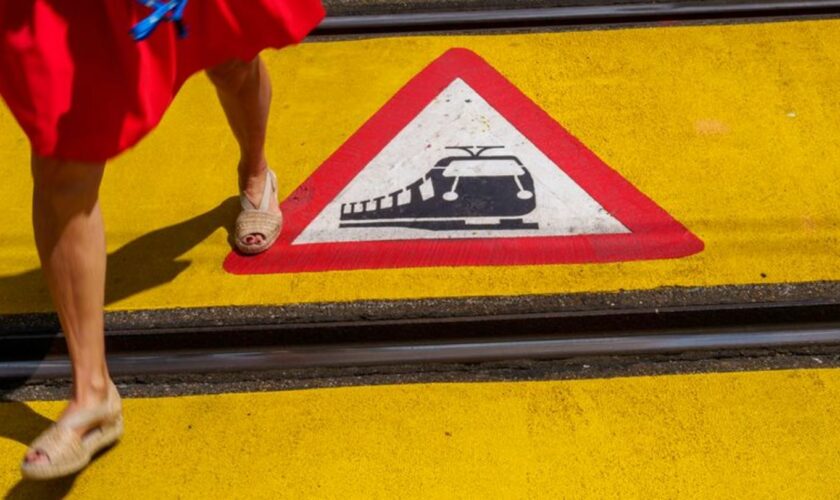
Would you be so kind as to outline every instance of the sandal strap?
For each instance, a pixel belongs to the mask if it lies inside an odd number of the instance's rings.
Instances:
[[[60,464],[75,460],[84,455],[85,451],[82,446],[81,440],[77,432],[71,427],[61,424],[54,424],[41,434],[30,446],[30,450],[35,451],[39,451],[45,455],[51,464]]]
[[[119,394],[113,383],[111,383],[108,389],[108,394],[107,399],[96,407],[78,410],[58,421],[57,425],[73,429],[88,427],[101,422],[112,421],[121,414],[122,406]]]
[[[263,195],[259,207],[255,206],[248,198],[244,191],[240,193],[240,203],[244,211],[254,211],[267,212],[269,209],[272,194],[276,192],[276,176],[272,170],[267,168]]]
[[[59,425],[73,429],[78,428],[89,427],[94,424],[109,420],[113,420],[119,412],[115,412],[111,405],[106,403],[95,408],[80,410],[76,411],[59,422]]]

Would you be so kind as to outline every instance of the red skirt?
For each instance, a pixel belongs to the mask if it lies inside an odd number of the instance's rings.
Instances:
[[[36,154],[57,159],[94,162],[107,160],[132,146],[157,125],[182,84],[194,73],[232,59],[250,60],[266,47],[278,48],[301,41],[325,16],[320,0],[194,0],[188,3],[184,16],[189,33],[186,39],[178,39],[172,24],[164,21],[146,41],[135,42],[128,33],[133,25],[151,12],[134,0],[0,0],[0,94],[27,135]]]

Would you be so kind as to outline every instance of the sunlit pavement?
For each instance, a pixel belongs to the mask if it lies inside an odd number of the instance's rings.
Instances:
[[[840,435],[835,431],[840,411],[840,369],[820,369],[558,381],[399,385],[125,400],[127,431],[124,441],[75,478],[45,484],[19,483],[18,461],[28,441],[60,411],[62,402],[0,403],[0,491],[8,491],[11,498],[39,498],[41,494],[69,491],[71,498],[339,498],[489,498],[836,498],[840,491]]]

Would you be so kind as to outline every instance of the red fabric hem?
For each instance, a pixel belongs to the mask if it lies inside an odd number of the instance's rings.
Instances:
[[[0,69],[0,94],[29,138],[34,154],[62,160],[93,162],[105,161],[134,146],[158,125],[185,81],[195,73],[233,59],[251,60],[265,48],[281,48],[298,43],[323,19],[325,13],[319,0],[202,0],[190,3],[185,16],[190,32],[186,39],[179,41],[169,23],[163,23],[149,39],[137,44],[130,39],[128,28],[149,12],[133,0],[17,0],[13,2],[0,2]]]

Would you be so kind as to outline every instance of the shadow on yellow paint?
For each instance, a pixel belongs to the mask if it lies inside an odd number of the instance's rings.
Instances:
[[[178,259],[199,244],[217,229],[224,228],[232,235],[234,221],[239,209],[238,198],[232,196],[210,211],[176,224],[150,232],[128,243],[109,255],[107,265],[106,304],[110,304],[171,281],[189,267],[190,261]],[[0,297],[13,295],[28,290],[38,290],[31,302],[48,306],[50,302],[40,269],[32,269],[19,274],[0,277]]]
[[[188,267],[191,261],[178,259],[194,248],[219,228],[226,229],[230,238],[233,233],[233,226],[240,207],[238,197],[230,197],[212,210],[182,222],[152,232],[135,239],[109,255],[106,291],[106,305],[129,297],[141,292],[172,281]],[[0,289],[4,285],[0,278]]]
[[[52,424],[51,420],[34,411],[27,405],[19,402],[5,401],[0,397],[0,439],[10,439],[28,445],[44,430]],[[42,482],[19,481],[14,487],[4,494],[4,499],[43,498],[63,498],[72,487],[76,476],[72,475],[58,480]]]
[[[48,481],[29,481],[21,480],[10,490],[6,493],[5,500],[30,499],[61,499],[66,497],[72,488],[78,474],[74,474],[66,477]]]
[[[0,438],[10,439],[27,445],[32,441],[45,429],[52,423],[52,421],[36,412],[25,404],[14,401],[8,401],[0,396]]]
[[[4,500],[16,500],[31,499],[35,500],[50,499],[63,499],[69,494],[74,485],[76,480],[84,470],[64,477],[51,480],[41,481],[33,481],[21,479],[8,491],[4,494]],[[90,462],[92,463],[98,460],[110,451],[114,447],[109,447],[96,453]],[[14,403],[2,406],[19,406],[26,407],[26,405],[19,403]],[[52,422],[36,414],[30,410],[31,413],[46,421],[48,426]],[[17,417],[33,420],[31,415]],[[43,429],[38,430],[39,434]]]

